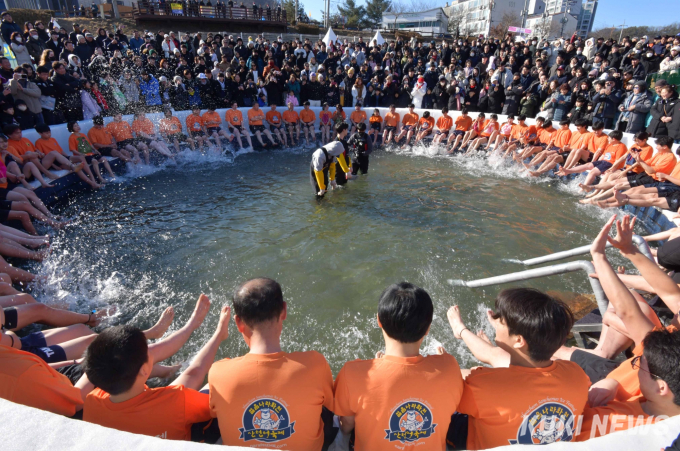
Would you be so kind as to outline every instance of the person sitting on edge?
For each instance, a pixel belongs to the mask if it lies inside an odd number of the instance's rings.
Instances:
[[[204,121],[200,113],[201,111],[200,107],[195,104],[192,108],[192,114],[189,114],[185,120],[188,132],[190,136],[197,144],[198,149],[202,150],[204,145],[208,146],[207,132],[205,126]]]
[[[436,123],[435,136],[433,140],[433,144],[437,144],[443,141],[448,139],[449,133],[453,125],[453,119],[448,115],[448,111],[449,111],[447,107],[443,107],[441,111],[442,115],[437,119]]]
[[[202,116],[202,117],[206,130],[207,137],[212,137],[215,141],[219,153],[223,151],[223,145],[220,137],[225,138],[228,142],[232,142],[235,138],[234,134],[229,135],[223,130],[221,128],[221,119],[219,115],[215,110],[213,105],[211,104],[207,107],[207,111]]]
[[[471,127],[473,122],[472,118],[469,117],[467,108],[463,108],[461,111],[461,115],[456,118],[455,123],[455,128],[449,135],[447,142],[447,148],[451,147],[448,153],[453,153],[453,149],[457,147],[460,142],[465,134],[469,131]]]
[[[610,169],[617,170],[624,165],[622,157],[628,153],[628,148],[621,141],[623,133],[617,130],[608,133],[608,143],[602,150],[595,153],[592,157],[592,162],[573,167],[571,169],[561,168],[556,173],[557,176],[564,176],[590,171],[583,183],[588,185],[604,172]],[[593,126],[593,128],[604,125],[600,122]],[[612,165],[617,162],[618,168]]]
[[[432,133],[434,128],[435,122],[434,118],[431,116],[429,111],[425,111],[420,119],[418,123],[418,129],[416,137],[414,144],[415,145],[424,138]]]
[[[137,162],[141,161],[139,151],[141,150],[144,154],[146,163],[149,164],[149,153],[148,148],[143,140],[136,142],[134,137],[132,128],[128,122],[123,120],[122,113],[117,112],[113,116],[113,121],[107,124],[105,128],[112,136],[117,147],[125,150],[132,155]]]
[[[76,122],[67,122],[67,130],[72,133],[69,137],[69,149],[73,154],[77,154],[83,157],[88,164],[91,164],[93,171],[99,181],[99,187],[107,182],[102,176],[100,171],[99,164],[102,164],[111,178],[115,180],[115,175],[112,170],[108,161],[98,150],[94,148],[87,135],[82,133],[80,125]]]
[[[365,111],[362,110],[362,104],[359,100],[355,105],[355,109],[350,115],[350,121],[351,127],[350,134],[354,134],[359,123],[365,123],[367,119],[367,115]]]
[[[486,121],[483,127],[479,131],[478,137],[472,140],[466,153],[465,152],[465,156],[471,155],[472,153],[477,151],[481,145],[487,144],[491,141],[492,135],[495,139],[495,134],[497,134],[500,128],[500,124],[498,122],[498,116],[495,114],[491,114],[488,121]]]
[[[636,356],[621,364],[620,368],[634,378],[638,388],[631,399],[617,399],[621,386],[616,379],[607,379],[591,388],[589,398],[590,407],[585,410],[583,423],[576,441],[581,441],[643,424],[650,424],[680,414],[680,332],[673,325],[666,329],[643,313],[638,302],[613,269],[604,252],[608,241],[636,266],[652,287],[658,288],[660,293],[668,294],[676,304],[680,296],[680,289],[675,282],[634,246],[632,241],[634,221],[627,216],[621,221],[616,221],[616,238],[609,238],[609,231],[616,218],[615,214],[603,228],[591,246],[591,253],[598,278],[623,325],[636,344]]]
[[[168,109],[164,109],[164,117],[159,122],[159,131],[162,137],[168,142],[173,144],[177,153],[180,153],[180,143],[186,142],[193,152],[195,149],[195,141],[182,132],[182,125],[180,119],[172,115],[172,110]]]
[[[303,104],[303,109],[299,113],[301,128],[304,133],[305,137],[305,146],[316,145],[316,135],[315,128],[316,114],[310,108],[310,102],[306,100]]]
[[[408,105],[409,112],[405,114],[402,120],[402,124],[401,131],[398,136],[395,137],[395,144],[399,144],[404,135],[406,138],[405,142],[401,145],[401,149],[408,145],[415,132],[419,119],[419,115],[415,111],[415,105],[412,103]]]
[[[526,139],[526,130],[524,135],[520,136],[520,141],[508,145],[504,157],[512,156],[513,159],[519,163],[532,156],[547,149],[551,141],[553,136],[556,131],[552,124],[552,120],[541,117],[535,118],[536,126],[536,133],[537,139],[533,144]],[[520,127],[525,124],[522,118],[527,118],[521,115],[518,119]],[[518,149],[523,144],[524,148]]]
[[[288,131],[290,137],[290,141],[292,146],[297,146],[297,144],[300,139],[300,128],[299,123],[300,121],[298,113],[294,111],[294,106],[292,102],[287,103],[287,110],[283,112],[282,116],[284,125]]]
[[[50,184],[42,177],[41,173],[46,175],[50,180],[55,180],[60,177],[50,171],[42,165],[41,160],[44,156],[41,152],[37,152],[33,144],[28,139],[23,137],[21,128],[15,124],[11,124],[3,126],[3,132],[7,139],[7,151],[10,157],[4,161],[9,170],[11,162],[15,162],[19,167],[19,171],[27,178],[33,175],[34,178],[40,182],[42,187],[49,188],[55,186]],[[31,170],[25,170],[26,166]]]
[[[115,140],[109,131],[104,126],[104,118],[101,116],[95,116],[92,120],[93,125],[88,132],[87,135],[91,144],[102,156],[119,158],[126,163],[132,161],[132,155],[124,149],[118,149],[116,145]],[[142,161],[137,156],[136,161],[138,163]]]
[[[384,126],[382,138],[382,144],[387,145],[394,140],[395,140],[398,135],[399,131],[400,118],[400,114],[396,112],[396,105],[392,103],[389,107],[389,112],[385,114],[384,122]]]
[[[376,144],[378,136],[382,133],[384,134],[383,125],[383,118],[381,117],[379,109],[375,108],[372,115],[369,118],[369,122],[370,128],[368,134],[372,139],[372,144],[375,148]]]
[[[287,305],[283,298],[281,287],[276,281],[264,277],[243,282],[235,291],[233,297],[234,322],[249,349],[247,355],[221,360],[214,363],[208,374],[211,415],[218,419],[223,444],[233,446],[314,451],[321,450],[324,443],[324,424],[322,420],[322,408],[333,411],[333,379],[330,367],[325,358],[317,351],[293,352],[282,352],[280,337],[287,314]]]
[[[563,167],[566,169],[571,169],[578,164],[586,164],[595,160],[603,153],[609,142],[607,135],[603,133],[604,125],[601,121],[597,123],[592,125],[593,132],[586,135],[582,142],[581,148],[571,151],[569,157]],[[577,120],[575,124],[579,121]]]
[[[543,444],[573,440],[578,416],[582,414],[588,400],[589,379],[580,367],[572,362],[550,359],[566,341],[574,322],[573,315],[566,304],[537,290],[525,288],[514,288],[501,291],[495,300],[495,313],[486,312],[495,332],[496,347],[469,330],[462,321],[458,306],[451,307],[447,315],[455,338],[463,340],[477,359],[492,366],[472,369],[465,379],[463,396],[451,423],[447,440],[454,449],[480,450],[511,444]],[[539,428],[533,427],[543,421]]]
[[[242,134],[246,139],[248,143],[248,147],[252,149],[252,141],[249,133],[246,133],[243,127],[243,116],[241,112],[238,108],[238,104],[235,100],[232,104],[232,108],[226,111],[225,118],[229,131],[236,137],[240,150],[244,149],[241,138]]]
[[[336,438],[336,443],[349,441],[351,430],[355,431],[356,439],[354,449],[358,451],[373,450],[392,450],[404,443],[429,450],[446,450],[446,429],[461,399],[463,392],[463,381],[460,368],[455,358],[448,354],[424,356],[419,353],[422,342],[429,333],[434,311],[432,300],[425,290],[407,282],[388,286],[382,293],[378,305],[377,322],[385,342],[385,352],[378,353],[375,359],[351,361],[345,364],[336,378],[335,387],[335,414],[340,417],[340,432]]]
[[[269,147],[264,142],[262,138],[262,132],[266,135],[272,146],[277,145],[269,130],[264,127],[265,114],[264,111],[260,109],[259,105],[256,101],[247,113],[248,117],[249,129],[256,137],[263,149]]]
[[[270,128],[271,133],[275,136],[282,145],[288,147],[285,129],[283,127],[283,122],[282,118],[281,113],[276,110],[276,104],[272,102],[270,106],[270,110],[265,114],[265,118]]]
[[[149,156],[148,147],[163,155],[171,159],[174,157],[168,146],[155,131],[154,123],[146,117],[144,112],[136,112],[131,126],[136,138],[135,139],[136,144],[144,151],[145,163],[149,165]]]
[[[210,309],[210,300],[202,293],[187,324],[178,331],[155,343],[147,345],[147,338],[141,330],[130,325],[112,327],[103,331],[88,347],[82,366],[89,381],[97,387],[85,399],[83,420],[103,426],[138,434],[148,435],[171,440],[190,440],[192,436],[191,429],[192,424],[206,422],[211,419],[208,393],[198,392],[204,384],[205,377],[214,360],[219,346],[228,336],[228,327],[230,307],[222,307],[216,331],[198,353],[185,371],[167,387],[149,388],[145,383],[154,373],[154,364],[170,357],[180,350],[194,331],[200,327]]]
[[[581,155],[581,151],[587,150],[588,144],[592,135],[588,130],[588,121],[584,119],[578,119],[575,124],[577,131],[572,133],[568,144],[553,153],[553,149],[549,149],[545,152],[551,152],[540,167],[534,171],[530,168],[535,164],[533,160],[529,164],[524,166],[528,169],[530,176],[537,177],[553,169],[559,164],[567,166],[567,160],[574,161],[575,165],[578,161],[574,155]],[[569,121],[564,121],[560,123],[567,122],[567,130],[569,127]],[[579,151],[577,154],[573,152]]]

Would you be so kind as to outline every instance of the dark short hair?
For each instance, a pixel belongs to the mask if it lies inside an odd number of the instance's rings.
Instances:
[[[402,343],[414,343],[423,338],[431,325],[434,310],[432,301],[428,293],[423,289],[407,282],[400,283],[391,285],[385,289],[381,295],[378,306],[378,315],[382,328],[389,337]]]
[[[670,147],[671,149],[674,143],[674,139],[672,137],[668,136],[660,136],[656,138],[656,144],[662,146]]]
[[[72,133],[73,133],[73,127],[79,122],[75,121],[71,121],[67,123],[67,130]]]
[[[597,122],[592,125],[592,130],[596,131],[597,130],[602,130],[605,128],[603,122]],[[577,122],[579,121],[575,121],[575,123]]]
[[[563,120],[559,122],[559,124],[560,126],[565,125],[570,125],[570,121],[568,120]]]
[[[423,118],[428,118],[430,117],[430,113],[429,111],[425,111],[423,114]]]
[[[619,141],[621,140],[623,136],[623,132],[622,132],[618,130],[613,130],[615,131],[612,131],[607,135],[611,138]]]
[[[468,114],[468,112],[467,108],[462,108],[461,110],[461,114],[466,115],[464,114]]]
[[[527,343],[529,356],[535,361],[548,361],[565,342],[574,322],[574,317],[568,306],[563,302],[537,290],[528,288],[513,288],[501,291],[495,301],[495,312],[492,318],[501,320],[507,327],[510,335],[521,335]]]
[[[20,126],[16,124],[8,124],[3,127],[3,133],[8,136],[12,134],[18,130],[21,130]]]
[[[578,120],[574,121],[574,125],[578,127],[587,127],[589,123],[588,120],[584,119],[576,119]]]
[[[644,347],[643,355],[647,361],[650,373],[658,376],[667,383],[674,396],[674,404],[680,405],[680,331],[669,332],[666,328],[649,332],[644,339],[642,343]]]
[[[88,378],[94,385],[112,395],[117,395],[128,391],[133,385],[141,368],[148,360],[148,347],[145,335],[140,329],[129,325],[109,327],[98,335],[88,347],[82,363],[82,367]]]
[[[49,70],[48,68],[43,66],[39,66],[36,71],[39,74],[44,73],[48,73],[49,75]]]
[[[335,126],[335,132],[339,134],[340,133],[348,129],[348,124],[344,122],[340,123]]]
[[[234,314],[238,316],[247,326],[252,327],[258,324],[278,318],[281,313],[284,309],[284,303],[281,286],[277,282],[272,279],[266,278],[257,278],[246,281],[235,289],[233,296],[233,304]]]
[[[96,125],[103,125],[104,123],[104,118],[100,115],[93,117],[92,122]]]
[[[640,131],[634,135],[634,139],[639,140],[643,140],[643,141],[648,139],[650,135],[646,132],[644,131]]]
[[[43,123],[35,126],[35,129],[37,133],[41,133],[50,132],[51,130],[49,126],[49,125]]]
[[[543,127],[546,128],[548,128],[552,126],[552,121],[549,119],[544,119],[543,123]]]
[[[518,115],[520,116],[517,116],[518,121],[525,121],[527,119],[526,115],[522,114]]]
[[[411,102],[408,106],[408,108],[415,108],[415,105],[412,103]]]
[[[449,111],[448,107],[444,106],[441,111],[443,112],[441,113],[448,113]]]

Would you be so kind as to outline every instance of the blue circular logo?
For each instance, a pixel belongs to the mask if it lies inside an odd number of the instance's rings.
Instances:
[[[433,417],[430,407],[418,400],[407,400],[396,408],[391,414],[389,424],[389,429],[385,429],[386,435],[385,439],[389,441],[413,442],[430,437],[434,432],[437,425],[432,423]]]
[[[241,434],[239,438],[247,442],[251,440],[256,440],[262,442],[277,442],[288,438],[295,432],[294,429],[295,422],[290,422],[290,417],[286,408],[281,402],[268,398],[260,398],[249,403],[243,415],[243,428],[238,428]]]
[[[563,404],[555,402],[549,402],[540,405],[525,417],[518,431],[517,440],[509,440],[510,444],[544,445],[559,442],[567,442],[572,440],[574,436],[574,422],[575,418],[571,409]]]

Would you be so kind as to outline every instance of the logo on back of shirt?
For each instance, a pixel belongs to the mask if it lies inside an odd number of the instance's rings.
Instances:
[[[263,442],[275,442],[289,438],[295,432],[294,428],[295,422],[290,422],[290,417],[286,408],[281,402],[268,398],[259,398],[249,403],[243,415],[243,428],[238,428],[241,434],[239,438],[245,441],[255,440]]]
[[[433,417],[430,407],[421,401],[413,400],[409,400],[398,405],[390,416],[389,423],[389,429],[385,430],[387,439],[391,442],[393,441],[408,442],[415,442],[429,437],[433,434],[437,424],[432,423]]]
[[[539,406],[533,406],[528,413],[524,415],[524,420],[518,431],[517,440],[509,440],[509,444],[542,445],[572,440],[574,436],[574,416],[572,408],[568,407],[565,400],[559,399],[560,402],[553,401],[539,402]]]

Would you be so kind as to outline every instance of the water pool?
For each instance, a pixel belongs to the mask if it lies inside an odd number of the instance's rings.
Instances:
[[[577,204],[570,189],[521,177],[514,168],[492,165],[478,159],[436,157],[383,151],[373,154],[369,174],[316,202],[309,184],[309,152],[275,151],[239,155],[236,159],[190,155],[176,165],[137,170],[101,191],[83,194],[60,208],[76,221],[57,237],[52,255],[40,268],[49,281],[37,294],[45,302],[67,302],[77,309],[114,303],[120,309],[111,324],[129,323],[149,327],[168,304],[176,306],[175,329],[186,321],[200,292],[208,294],[216,305],[228,302],[236,284],[255,276],[269,276],[281,282],[290,309],[282,342],[286,350],[316,349],[325,355],[336,373],[346,360],[371,357],[381,346],[382,340],[375,318],[378,296],[387,285],[404,279],[426,288],[435,302],[435,318],[426,346],[428,352],[441,343],[466,366],[476,363],[469,353],[453,339],[445,317],[448,307],[458,303],[473,327],[484,326],[484,309],[493,305],[493,297],[501,287],[474,290],[448,286],[446,279],[474,279],[523,269],[503,259],[528,258],[583,245],[600,229],[606,213]],[[589,293],[590,286],[583,274],[579,273],[528,282],[527,286],[564,293]],[[173,361],[186,361],[213,333],[219,308],[213,305],[213,314]],[[230,340],[221,347],[219,357],[241,355],[247,350],[233,323]]]

